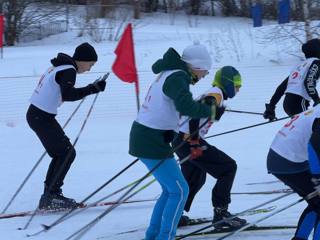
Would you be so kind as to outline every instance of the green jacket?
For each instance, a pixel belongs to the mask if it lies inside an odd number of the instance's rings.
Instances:
[[[152,66],[152,70],[156,75],[164,71],[181,69],[181,71],[174,72],[166,78],[162,89],[165,95],[172,99],[177,110],[181,115],[185,115],[194,118],[203,118],[211,116],[211,108],[207,105],[193,100],[192,95],[189,88],[192,78],[191,74],[185,62],[181,60],[180,56],[173,48],[169,48],[167,52],[163,56],[163,58],[156,61]],[[165,130],[161,130],[150,128],[141,124],[134,122],[131,128],[129,146],[129,153],[134,156],[142,158],[157,159],[164,159],[173,157],[172,147],[170,145],[170,137],[171,133]]]

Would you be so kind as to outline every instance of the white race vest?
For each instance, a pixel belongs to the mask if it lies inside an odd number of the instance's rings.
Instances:
[[[314,108],[306,111],[298,115],[293,116],[293,118],[286,124],[282,128],[277,134],[274,139],[271,145],[271,149],[281,156],[293,162],[297,163],[301,163],[307,161],[308,159],[307,145],[310,139],[312,132],[312,126],[315,119],[320,117],[320,104]]]
[[[204,98],[207,96],[217,94],[215,95],[219,95],[221,100],[220,101],[219,106],[221,107],[223,104],[223,94],[220,88],[216,87],[213,87],[210,89],[202,95],[197,98],[196,100],[199,100]],[[190,118],[186,116],[182,116],[180,120],[180,124],[179,131],[188,134],[190,134],[189,125],[189,120]],[[199,130],[199,136],[203,139],[208,132],[214,121],[210,120]],[[199,128],[206,120],[207,122],[208,118],[202,118],[200,119]]]
[[[320,60],[317,58],[309,58],[304,61],[296,66],[291,72],[289,76],[287,87],[285,93],[292,93],[301,96],[307,100],[309,101],[313,99],[309,96],[304,85],[304,81],[311,65],[314,60]],[[316,73],[318,68],[317,66],[317,69],[310,69],[311,73],[317,74]]]
[[[30,99],[30,103],[40,109],[46,112],[53,114],[57,114],[58,107],[62,104],[62,99],[60,85],[56,82],[55,77],[57,72],[63,70],[72,68],[75,69],[73,65],[62,65],[57,67],[51,67],[42,75],[36,88]]]
[[[179,121],[179,112],[177,111],[173,100],[164,94],[162,89],[165,81],[168,76],[175,72],[181,71],[183,70],[173,70],[171,71],[165,71],[161,73],[158,77],[152,84],[149,89],[147,94],[138,114],[136,121],[141,124],[148,127],[155,129],[166,130],[177,130]]]

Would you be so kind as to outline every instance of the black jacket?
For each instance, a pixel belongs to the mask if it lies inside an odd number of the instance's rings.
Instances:
[[[77,88],[74,87],[76,80],[76,76],[78,68],[74,60],[68,55],[63,53],[59,53],[55,58],[51,59],[51,62],[54,67],[57,67],[63,65],[71,65],[75,67],[63,70],[57,72],[55,78],[56,81],[60,86],[62,98],[63,101],[76,101],[81,99],[92,93],[93,87],[90,83],[87,87]]]

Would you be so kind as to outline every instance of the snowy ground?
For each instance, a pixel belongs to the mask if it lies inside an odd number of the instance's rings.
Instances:
[[[208,46],[214,60],[214,66],[209,76],[191,89],[196,96],[208,89],[216,69],[224,65],[232,65],[239,69],[243,79],[243,86],[239,94],[227,103],[230,109],[263,112],[265,102],[269,99],[275,88],[285,77],[297,58],[289,57],[276,45],[259,45],[256,40],[263,31],[268,32],[268,27],[253,31],[250,20],[234,18],[199,18],[199,27],[190,29],[185,19],[176,18],[175,25],[170,25],[163,16],[151,19],[135,31],[136,49],[136,57],[139,74],[142,99],[154,76],[150,70],[150,65],[169,47],[175,47],[179,52],[194,39],[198,39]],[[74,33],[66,33],[24,46],[5,48],[4,59],[0,60],[0,157],[2,173],[0,175],[0,210],[2,210],[14,192],[40,156],[43,150],[39,141],[26,124],[25,117],[29,97],[42,72],[49,66],[48,60],[61,51],[71,54],[75,45],[85,40],[76,38]],[[129,130],[136,114],[135,98],[132,85],[124,84],[111,73],[106,91],[100,95],[85,129],[76,147],[77,157],[65,181],[64,194],[81,200],[135,159],[127,154]],[[280,183],[264,185],[247,185],[247,183],[276,180],[272,176],[267,174],[265,164],[266,155],[272,138],[283,123],[283,121],[209,139],[208,141],[223,150],[238,162],[238,171],[232,192],[279,189],[285,187]],[[149,202],[121,206],[102,219],[83,239],[91,240],[96,239],[142,239],[154,204]],[[14,203],[7,212],[31,210],[36,207],[43,188],[43,181],[49,161],[45,158]],[[27,218],[19,218],[0,220],[0,239],[9,240],[26,239],[26,234],[38,231],[42,223],[51,224],[59,215],[50,216],[36,216],[27,230],[16,230],[26,224]],[[60,240],[64,239],[102,212],[106,208],[94,208],[72,218],[48,232],[32,239]],[[94,44],[99,53],[99,61],[90,73],[79,76],[78,86],[82,86],[92,81],[104,72],[109,71],[114,58],[113,51],[116,45],[113,41]],[[210,130],[209,135],[265,121],[261,116],[232,113],[226,113],[219,122]],[[189,216],[194,217],[212,217],[212,208],[210,203],[211,191],[214,181],[208,177],[207,183],[197,196]],[[122,176],[96,196],[92,201],[106,195],[140,177],[147,172],[142,163],[138,163]],[[233,195],[230,211],[238,212],[259,204],[278,195]],[[242,233],[229,239],[268,240],[290,239],[293,230],[266,232]],[[300,204],[262,223],[266,225],[296,224],[300,213],[305,205]],[[93,97],[89,97],[66,129],[67,135],[72,139],[76,137]],[[156,197],[160,192],[159,186],[154,184],[133,198],[140,199]],[[58,119],[62,124],[78,103],[65,103],[60,110]],[[278,208],[298,199],[296,194],[274,204]],[[142,230],[132,234],[116,235],[120,232],[132,230],[137,228]],[[277,112],[279,117],[284,116],[280,102]],[[255,215],[247,219],[253,221],[263,215]],[[187,233],[191,229],[178,231]],[[238,48],[233,49],[232,41]],[[224,24],[224,33],[220,24]],[[230,39],[230,34],[236,36]],[[109,200],[116,200],[117,196]]]

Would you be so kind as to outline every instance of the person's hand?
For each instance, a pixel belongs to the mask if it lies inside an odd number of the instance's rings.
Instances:
[[[220,106],[222,107],[217,106],[216,109],[215,120],[219,121],[221,117],[224,113],[226,108],[225,106]]]
[[[269,119],[269,121],[272,121],[276,119],[275,112],[275,106],[270,104],[265,104],[266,109],[264,113],[263,112],[263,116],[265,119]]]
[[[109,74],[105,74],[101,79],[101,77],[94,81],[91,85],[92,86],[91,88],[91,92],[93,93],[97,93],[102,91],[102,93],[105,89],[106,85],[106,79],[107,79]]]
[[[203,150],[200,144],[199,139],[195,139],[197,140],[190,140],[189,142],[190,148],[190,152],[191,156],[190,159],[193,160],[198,158],[202,156],[203,152]]]

